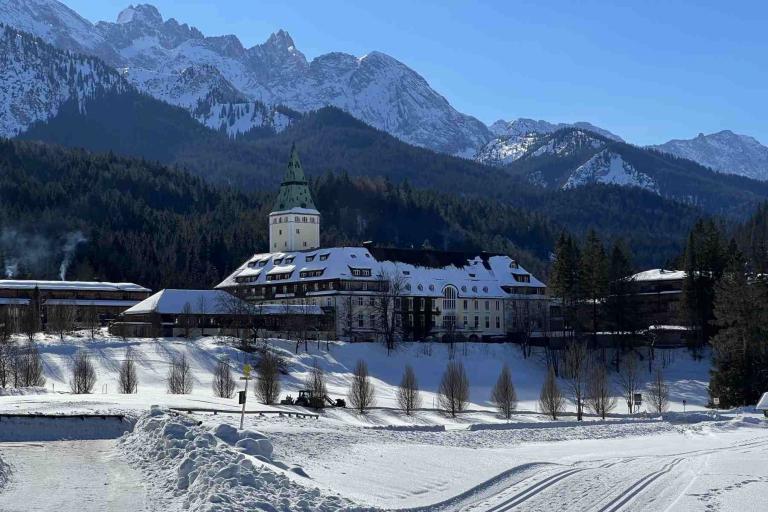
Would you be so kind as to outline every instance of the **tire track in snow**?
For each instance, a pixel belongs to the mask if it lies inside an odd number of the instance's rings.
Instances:
[[[648,474],[634,483],[605,506],[598,511],[600,512],[615,512],[619,510],[653,482],[662,476],[668,473],[676,466],[686,459],[684,457],[679,457],[666,464],[659,470]]]

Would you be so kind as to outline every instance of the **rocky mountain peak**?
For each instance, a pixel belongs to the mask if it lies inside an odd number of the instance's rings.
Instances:
[[[162,25],[163,19],[159,11],[155,6],[148,4],[139,4],[135,6],[131,5],[120,12],[115,23],[121,24],[134,23],[140,23],[156,27]]]

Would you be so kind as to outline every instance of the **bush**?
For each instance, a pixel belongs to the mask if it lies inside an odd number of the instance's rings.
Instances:
[[[458,413],[466,409],[469,399],[469,381],[462,363],[451,360],[448,364],[442,378],[438,392],[438,401],[440,408],[453,417]]]
[[[415,410],[419,408],[421,404],[421,399],[417,379],[414,370],[410,365],[406,365],[404,371],[397,393],[397,400],[400,407],[408,416]]]
[[[508,365],[505,364],[503,367],[492,392],[491,400],[505,419],[509,420],[513,411],[517,408],[517,398],[515,389],[511,377]]]
[[[70,387],[73,394],[88,394],[92,392],[96,382],[96,374],[95,369],[91,361],[88,353],[82,350],[76,354],[72,370],[72,378],[70,381]]]
[[[368,372],[368,368],[366,362],[362,360],[358,360],[354,373],[348,396],[351,406],[362,413],[373,405],[375,400],[374,393],[374,386],[371,384]]]
[[[281,363],[280,358],[267,349],[263,354],[256,368],[255,394],[263,404],[272,404],[278,400],[280,393],[280,383],[279,379],[280,375],[279,371]]]
[[[167,382],[168,393],[175,394],[188,394],[192,392],[193,384],[191,369],[190,365],[185,355],[181,354],[172,358],[169,368]]]
[[[214,395],[221,398],[232,398],[234,394],[236,383],[232,375],[229,359],[225,358],[218,361],[217,365],[214,372],[214,376],[212,384]]]

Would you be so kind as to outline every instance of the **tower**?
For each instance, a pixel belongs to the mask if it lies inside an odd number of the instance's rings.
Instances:
[[[269,215],[269,248],[271,252],[308,250],[319,248],[320,213],[315,206],[294,144],[291,149],[290,157],[283,181],[272,211]]]

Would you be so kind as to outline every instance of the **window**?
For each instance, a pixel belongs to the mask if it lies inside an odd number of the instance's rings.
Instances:
[[[305,223],[307,222],[307,217],[302,217],[302,222],[306,222]]]
[[[330,297],[329,296],[326,300],[326,306],[332,306],[332,298]]]
[[[305,241],[303,241],[303,247],[307,247],[307,242]]]
[[[282,258],[275,258],[273,262],[274,265],[277,266],[282,264],[283,260]]]
[[[485,300],[485,310],[488,311],[490,310],[490,302],[489,300]]]
[[[466,285],[462,285],[464,286],[461,286],[461,290],[462,292],[466,292],[467,290],[467,289]]]
[[[434,292],[435,288],[434,284],[430,284],[429,286],[429,290]]]
[[[420,283],[417,287],[419,291],[423,291],[423,285],[421,284]]]
[[[307,262],[311,262],[315,259],[315,255],[310,255],[312,256],[306,256],[305,261]]]
[[[279,230],[279,235],[282,235],[282,230]]]
[[[406,275],[410,275],[410,271],[403,270],[402,273],[402,274],[408,276]]]
[[[497,316],[495,318],[495,323],[496,329],[500,329],[501,328],[500,323],[500,318],[501,317]]]
[[[296,234],[300,234],[300,229],[297,228],[296,230]]]
[[[300,277],[303,278],[308,278],[319,277],[323,275],[324,269],[321,269],[317,270],[313,270],[301,271],[300,273]]]
[[[489,317],[485,317],[485,327],[486,329],[490,328],[490,319]]]
[[[487,293],[488,291],[488,287],[486,286],[483,287],[483,292]]]
[[[322,254],[319,256],[319,260],[322,261],[324,261],[328,259],[329,255],[329,253],[325,253],[327,254]]]
[[[356,277],[369,277],[373,274],[371,274],[371,269],[365,268],[350,268],[351,270],[352,275]]]
[[[463,307],[465,310],[468,309],[468,301],[469,300],[465,299],[463,301]]]
[[[411,291],[411,284],[409,283],[405,285],[405,289],[408,291]]]
[[[517,282],[530,283],[530,275],[526,274],[513,274],[513,277]]]
[[[468,317],[465,315],[463,315],[463,325],[465,329],[468,325]]]
[[[289,258],[285,258],[284,262],[286,263],[284,264],[289,264],[293,263],[294,259],[294,257],[287,257]]]
[[[359,313],[358,316],[358,327],[362,328],[363,326],[364,328],[364,317],[363,313]]]
[[[477,299],[476,298],[473,302],[474,308],[475,310],[479,309],[479,303]]]
[[[300,222],[300,217],[296,216],[295,217],[295,222]]]
[[[359,306],[363,306],[364,302],[364,298],[361,296],[359,296],[358,299],[358,304]]]
[[[475,316],[474,319],[474,326],[475,328],[479,328],[479,316]]]
[[[477,287],[475,286],[472,287],[472,292],[476,292],[475,293],[477,292]]]
[[[456,288],[450,286],[446,286],[443,292],[443,310],[456,310],[456,299],[457,293]]]
[[[376,325],[375,324],[376,318],[374,314],[370,314],[369,317],[370,326],[372,327]]]
[[[370,306],[374,306],[375,304],[375,299],[372,295],[370,298],[369,296],[369,304]]]
[[[500,305],[501,301],[500,300],[496,300],[495,303],[496,311],[499,311],[500,309]]]

